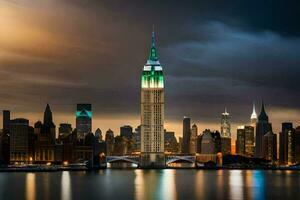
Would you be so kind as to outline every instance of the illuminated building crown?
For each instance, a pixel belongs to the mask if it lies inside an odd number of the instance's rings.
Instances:
[[[142,88],[164,88],[164,81],[163,70],[158,59],[158,57],[156,45],[156,39],[154,30],[153,29],[152,36],[152,42],[149,57],[145,65],[144,66],[141,81]]]

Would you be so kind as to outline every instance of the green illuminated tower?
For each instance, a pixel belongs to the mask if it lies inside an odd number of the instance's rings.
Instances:
[[[78,139],[83,140],[87,134],[91,132],[92,128],[92,105],[90,104],[77,104],[76,117],[76,121],[77,137]]]
[[[145,168],[151,167],[152,168],[160,168],[165,166],[164,145],[164,79],[162,67],[158,59],[155,37],[155,34],[153,30],[152,35],[152,43],[149,58],[144,66],[141,78],[141,158],[140,167]]]

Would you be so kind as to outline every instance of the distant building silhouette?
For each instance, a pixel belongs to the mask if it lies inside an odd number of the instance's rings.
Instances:
[[[200,153],[203,154],[216,154],[220,152],[221,152],[221,136],[219,132],[218,131],[214,132],[212,132],[208,129],[207,129],[205,130],[204,130],[200,140],[201,149]]]
[[[127,125],[120,127],[120,134],[123,138],[124,137],[129,140],[132,139],[133,131],[132,127],[128,125]]]
[[[295,129],[293,129],[293,124],[288,122],[284,122],[286,123],[282,123],[282,131],[280,132],[279,141],[280,139],[279,152],[279,160],[280,164],[285,165],[290,165],[295,163]]]
[[[299,126],[295,128],[295,161],[296,163],[300,163],[300,126]]]
[[[232,153],[231,146],[231,137],[221,137],[221,149],[222,155],[230,155]]]
[[[10,162],[10,111],[8,110],[3,110],[3,126],[2,131],[0,134],[0,164],[1,162],[4,164],[9,164]]]
[[[115,144],[114,134],[112,130],[110,129],[108,130],[107,131],[105,137],[106,148],[106,152],[107,156],[109,156],[113,155],[114,149],[114,142]]]
[[[113,155],[119,156],[126,155],[127,153],[127,149],[128,145],[127,147],[127,141],[126,137],[123,137],[119,135],[114,138],[114,144]]]
[[[141,148],[141,126],[139,125],[135,130],[133,134],[133,139],[132,137],[133,142],[132,151],[136,152],[140,152]]]
[[[260,115],[259,115],[257,124],[256,125],[256,134],[255,151],[255,157],[259,158],[263,158],[264,155],[263,150],[264,152],[263,145],[263,136],[270,131],[272,131],[272,126],[270,122],[269,124],[269,119],[266,113],[264,103],[262,102]]]
[[[100,141],[99,142],[103,141],[102,131],[101,131],[99,127],[97,130],[96,128],[95,135],[96,140]]]
[[[2,128],[3,134],[9,134],[10,124],[10,111],[8,110],[3,110],[3,130]]]
[[[197,150],[197,140],[198,132],[198,128],[196,124],[193,124],[191,130],[190,142],[189,146],[190,148],[189,153],[191,154],[195,154]]]
[[[77,136],[79,140],[84,140],[85,136],[92,131],[92,105],[90,104],[77,104],[76,118],[76,122]]]
[[[268,133],[264,135],[263,141],[264,153],[264,158],[273,162],[277,161],[277,135],[270,131]]]
[[[33,133],[33,128],[29,126],[29,120],[22,118],[17,118],[10,121],[10,162],[13,163],[20,163],[18,164],[24,163],[28,163],[32,160],[32,156],[29,144],[30,135],[34,134]]]
[[[190,147],[191,131],[190,118],[188,117],[184,117],[183,120],[183,136],[182,151],[183,149],[182,153],[185,154],[189,154],[190,152]]]
[[[236,154],[240,155],[244,155],[245,153],[245,133],[244,126],[239,126],[237,130],[237,134],[236,147]]]
[[[227,137],[231,138],[231,127],[229,119],[230,115],[227,111],[226,107],[224,113],[222,113],[221,118],[221,137]]]
[[[239,155],[241,155],[249,157],[253,157],[254,155],[254,127],[250,126],[239,126],[237,130],[237,134],[236,149],[236,153]]]
[[[54,162],[62,159],[61,156],[61,152],[59,156],[58,150],[56,144],[56,127],[54,123],[53,122],[53,118],[51,109],[49,104],[47,104],[44,113],[44,117],[43,124],[39,121],[35,123],[34,128],[34,133],[36,134],[37,138],[36,144],[35,147],[35,154],[34,158],[35,162],[39,163],[43,163]],[[62,151],[62,149],[59,150]]]
[[[62,138],[67,136],[72,133],[73,129],[72,130],[72,125],[68,123],[61,123],[59,127],[59,136],[58,134],[59,140]]]
[[[179,148],[177,140],[175,136],[175,132],[169,131],[165,131],[164,138],[165,136],[164,142],[165,140],[165,151],[173,153],[178,153]]]

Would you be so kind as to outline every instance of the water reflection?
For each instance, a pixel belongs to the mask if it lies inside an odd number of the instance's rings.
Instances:
[[[241,170],[231,170],[229,173],[229,183],[230,199],[243,199],[244,193],[243,188],[244,190],[243,183],[243,175]]]
[[[176,199],[177,195],[176,190],[176,184],[175,179],[176,171],[174,170],[162,170],[162,174],[160,179],[160,183],[157,190],[159,191],[160,199]]]
[[[175,179],[176,171],[174,170],[140,170],[135,170],[135,178],[134,182],[135,192],[135,199],[139,200],[150,199],[176,199],[177,197],[176,184]]]
[[[245,191],[245,195],[247,199],[253,199],[253,170],[246,170],[244,174],[244,187],[248,188]]]
[[[216,181],[217,185],[217,188],[221,188],[220,189],[217,193],[217,197],[218,199],[222,199],[225,192],[224,189],[224,185],[223,185],[224,183],[223,170],[218,170],[217,173],[217,183]]]
[[[135,179],[134,183],[135,189],[135,199],[139,200],[143,200],[144,198],[145,190],[144,192],[145,188],[144,183],[143,170],[135,170]]]
[[[35,174],[33,173],[27,173],[26,180],[26,199],[29,200],[35,200],[36,191],[35,178]]]
[[[49,173],[44,173],[42,174],[43,184],[43,200],[48,200],[49,198],[50,192],[49,194],[50,186]]]
[[[135,199],[139,200],[148,199],[248,199],[281,199],[285,200],[290,199],[300,199],[299,187],[300,175],[299,171],[278,171],[256,170],[173,170],[142,170],[138,169],[133,171],[123,170],[104,170],[104,175],[89,173],[74,172],[32,173],[0,173],[0,199],[23,199],[28,200],[43,199],[54,199],[61,200],[80,199],[84,193],[84,199],[93,199],[97,200],[102,199]]]
[[[264,178],[265,174],[263,174],[263,172],[259,170],[254,170],[252,174],[252,181],[253,179],[252,185],[253,189],[252,191],[252,195],[254,198],[255,199],[264,199],[265,193],[264,189],[265,187]]]
[[[195,186],[196,198],[199,199],[204,199],[205,195],[205,191],[204,176],[204,170],[199,170],[196,175],[195,178],[196,179],[195,182],[196,183]]]
[[[71,193],[72,195],[71,190],[71,182],[70,175],[69,171],[64,171],[62,172],[61,183],[61,189],[62,187],[61,195],[61,199],[64,200],[71,200],[72,198]]]

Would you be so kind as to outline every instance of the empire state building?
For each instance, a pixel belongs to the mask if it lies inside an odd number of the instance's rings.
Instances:
[[[159,168],[165,166],[164,145],[164,81],[163,70],[158,58],[154,30],[152,33],[152,43],[148,60],[144,66],[141,78],[141,158],[140,167],[145,168],[149,167],[152,168]]]

